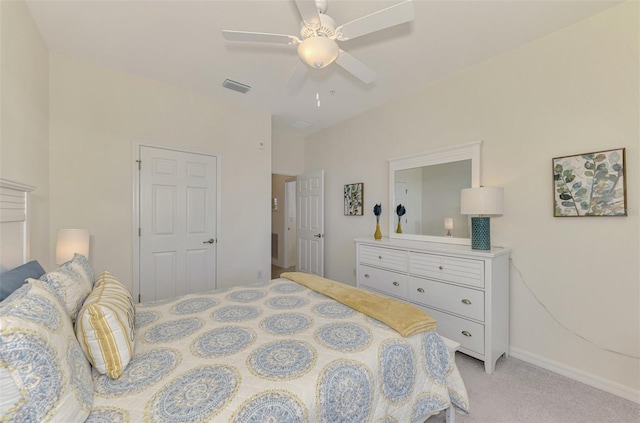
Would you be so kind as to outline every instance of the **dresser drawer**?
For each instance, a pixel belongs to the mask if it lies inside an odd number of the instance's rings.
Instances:
[[[433,307],[484,322],[484,292],[472,289],[436,281],[409,276],[409,299],[423,305]]]
[[[408,268],[408,255],[407,251],[384,248],[377,247],[366,245],[361,245],[360,250],[359,263],[382,267],[388,269],[402,272],[406,272]]]
[[[485,355],[485,348],[484,325],[480,324],[458,317],[429,308],[417,306],[437,320],[436,326],[438,333],[461,344],[461,346],[478,354]]]
[[[385,270],[362,265],[358,265],[358,286],[362,286],[375,289],[403,299],[407,299],[408,289],[408,279],[407,275]]]
[[[485,284],[484,277],[484,262],[479,260],[459,258],[430,254],[411,252],[409,258],[409,273],[415,275],[429,277],[466,285],[484,288]]]

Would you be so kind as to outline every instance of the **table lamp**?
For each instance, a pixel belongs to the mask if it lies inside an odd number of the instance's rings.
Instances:
[[[503,212],[503,187],[482,187],[477,188],[469,188],[461,190],[461,214],[472,215],[471,220],[471,241],[472,249],[477,250],[491,250],[490,231],[490,219],[488,215],[501,215]]]
[[[446,236],[448,237],[452,237],[452,235],[451,231],[453,228],[453,218],[445,218],[444,221],[444,227],[447,231]]]

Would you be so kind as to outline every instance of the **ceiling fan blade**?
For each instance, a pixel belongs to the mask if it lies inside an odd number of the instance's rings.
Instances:
[[[262,33],[254,32],[239,31],[223,30],[222,32],[224,39],[231,41],[252,42],[259,42],[276,43],[292,45],[300,43],[300,41],[297,37],[289,35],[281,34]]]
[[[295,0],[298,10],[302,18],[306,25],[314,29],[320,28],[321,24],[318,9],[315,0]]]
[[[298,60],[293,72],[290,76],[286,85],[288,89],[294,89],[298,87],[301,83],[303,79],[307,72],[307,66],[299,60]]]
[[[376,73],[368,67],[358,60],[349,54],[342,50],[341,49],[338,57],[335,62],[340,66],[355,76],[359,79],[366,84],[370,84],[372,82],[376,79]]]
[[[345,41],[377,31],[413,20],[415,17],[414,7],[411,0],[406,0],[403,2],[352,21],[340,26],[336,29],[337,39],[341,41]]]

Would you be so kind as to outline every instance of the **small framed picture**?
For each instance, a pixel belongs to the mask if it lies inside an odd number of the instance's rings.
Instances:
[[[350,216],[363,216],[364,189],[364,183],[354,183],[350,184],[344,185],[344,214]]]
[[[626,189],[626,179],[625,148],[611,150],[596,152],[553,158],[554,210],[554,217],[612,216],[627,216]]]

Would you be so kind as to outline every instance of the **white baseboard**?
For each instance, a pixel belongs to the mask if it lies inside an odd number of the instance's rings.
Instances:
[[[548,359],[518,348],[510,347],[510,356],[562,375],[572,379],[621,397],[640,404],[640,391],[618,383],[566,365]]]

